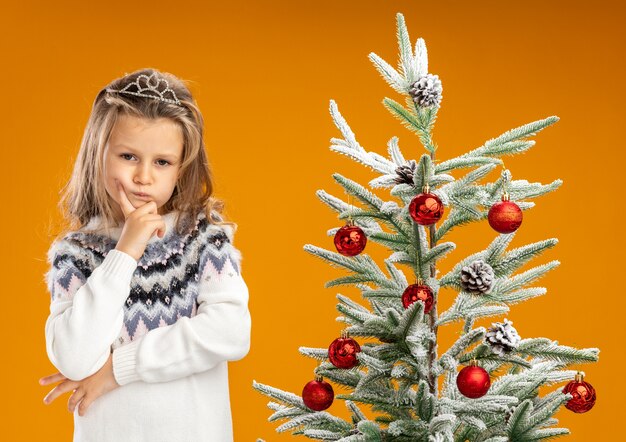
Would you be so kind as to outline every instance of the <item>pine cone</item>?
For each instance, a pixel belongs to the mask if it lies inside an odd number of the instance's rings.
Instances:
[[[435,106],[439,106],[442,99],[442,84],[439,79],[438,75],[426,74],[413,83],[410,89],[409,94],[420,107]]]
[[[501,356],[517,348],[521,339],[516,329],[512,326],[513,322],[506,319],[504,323],[493,323],[491,328],[489,328],[485,336],[485,341],[490,345],[493,352]]]
[[[405,184],[414,185],[413,179],[417,164],[414,160],[410,160],[407,165],[403,165],[396,168],[396,173],[398,176],[394,178],[394,182],[398,184]]]
[[[464,290],[470,292],[489,293],[492,287],[494,278],[494,272],[491,266],[481,259],[472,262],[469,266],[464,266],[461,271],[461,285]]]

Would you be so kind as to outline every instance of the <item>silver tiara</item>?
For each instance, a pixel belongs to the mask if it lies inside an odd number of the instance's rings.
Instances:
[[[167,80],[158,76],[156,72],[149,76],[142,74],[137,77],[136,81],[129,83],[120,90],[116,90],[109,88],[106,89],[107,92],[114,92],[150,98],[173,104],[181,105],[174,91],[170,88]],[[165,88],[160,90],[161,81],[165,83]],[[166,98],[166,94],[174,98]],[[141,79],[145,80],[142,85]]]

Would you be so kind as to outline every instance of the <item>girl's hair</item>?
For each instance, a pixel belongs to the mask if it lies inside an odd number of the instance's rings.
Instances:
[[[153,69],[141,69],[114,80],[101,90],[96,97],[82,140],[71,177],[62,191],[59,208],[69,226],[69,231],[83,228],[93,216],[100,216],[105,230],[116,225],[113,208],[104,185],[104,151],[110,135],[119,115],[127,115],[149,119],[166,118],[173,120],[181,127],[183,135],[183,153],[177,182],[171,198],[162,208],[163,214],[176,210],[180,211],[176,221],[176,231],[180,234],[190,230],[194,226],[199,212],[205,211],[207,220],[214,224],[228,224],[236,231],[237,224],[223,219],[224,202],[213,197],[213,180],[206,153],[203,137],[204,122],[201,113],[186,84],[174,75]],[[180,102],[180,106],[155,99],[107,91],[111,89],[118,91],[131,82],[135,82],[140,75],[155,75],[166,79]]]

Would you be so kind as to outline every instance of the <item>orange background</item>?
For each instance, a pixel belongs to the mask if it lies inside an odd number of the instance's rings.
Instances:
[[[598,392],[598,404],[588,414],[576,415],[563,408],[557,414],[561,426],[571,429],[570,441],[614,440],[623,405],[624,322],[622,200],[624,70],[624,7],[616,1],[473,1],[317,2],[284,1],[221,3],[152,1],[140,3],[24,2],[2,8],[0,32],[3,58],[2,83],[3,187],[5,250],[2,256],[4,320],[2,440],[71,440],[72,418],[66,407],[69,393],[47,406],[41,401],[50,388],[37,385],[38,378],[55,372],[45,353],[44,324],[49,312],[49,296],[43,281],[49,222],[58,222],[57,194],[69,176],[95,93],[111,79],[141,67],[155,67],[189,80],[207,122],[207,147],[216,178],[216,195],[227,202],[227,216],[240,224],[236,244],[244,254],[243,272],[250,289],[253,324],[252,347],[247,358],[229,365],[235,440],[288,440],[293,436],[275,434],[276,423],[267,423],[269,399],[252,389],[252,379],[298,394],[311,377],[316,361],[299,355],[298,346],[325,347],[341,332],[335,308],[337,292],[359,299],[354,288],[324,289],[322,284],[342,273],[302,250],[304,243],[333,248],[325,230],[343,224],[315,195],[317,188],[345,197],[330,175],[335,171],[364,184],[376,176],[369,169],[328,150],[330,137],[340,136],[328,113],[329,99],[335,99],[362,146],[385,155],[387,140],[397,134],[406,158],[418,158],[424,151],[416,138],[381,106],[382,97],[400,98],[380,77],[366,56],[373,51],[396,66],[395,12],[404,13],[412,42],[423,36],[429,50],[429,70],[443,81],[443,100],[434,133],[439,160],[457,156],[508,130],[555,114],[562,120],[533,137],[538,144],[524,155],[505,158],[514,178],[547,184],[560,177],[565,183],[555,192],[535,199],[536,207],[527,212],[511,248],[556,236],[560,243],[522,269],[558,258],[562,264],[535,284],[549,289],[546,295],[512,307],[509,317],[523,338],[544,336],[577,348],[600,347],[600,363],[579,365]],[[448,236],[458,247],[439,264],[443,272],[469,254],[487,247],[495,233],[483,222],[455,230]],[[452,341],[459,326],[445,326],[440,334],[440,354]],[[386,251],[373,242],[367,250],[381,265]],[[338,416],[348,416],[341,400],[328,410]],[[452,302],[452,292],[441,292],[440,311]],[[496,317],[476,324],[488,326]],[[387,190],[376,193],[389,200]],[[495,181],[500,169],[487,178]]]

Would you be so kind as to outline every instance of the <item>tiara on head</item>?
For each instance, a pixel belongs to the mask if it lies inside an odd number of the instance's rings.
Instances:
[[[106,88],[106,92],[114,92],[150,98],[173,104],[181,105],[174,91],[170,88],[167,80],[158,76],[156,72],[148,76],[144,74],[139,75],[135,81],[129,83],[120,90],[115,90],[110,88]],[[165,82],[165,88],[160,90],[159,89],[161,82]],[[166,93],[167,95],[174,98],[166,98]],[[145,80],[142,84],[141,80]]]

